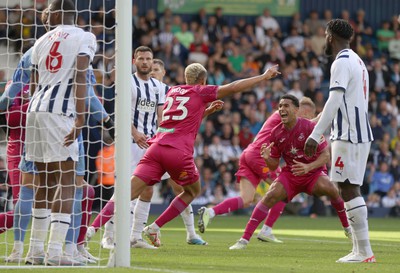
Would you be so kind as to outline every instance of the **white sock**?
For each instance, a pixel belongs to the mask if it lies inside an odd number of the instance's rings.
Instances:
[[[210,218],[214,218],[215,216],[215,212],[212,208],[208,208],[206,209],[210,212],[209,213]]]
[[[30,245],[29,249],[31,252],[31,250],[35,252],[44,252],[44,243],[47,237],[50,222],[50,218],[51,210],[49,209],[32,209],[32,225],[31,229],[32,229],[30,240]]]
[[[272,233],[272,228],[264,224],[261,230],[262,232],[270,234]]]
[[[189,204],[187,208],[181,213],[181,216],[186,227],[187,233],[187,238],[190,239],[195,237],[196,235],[194,224],[194,219],[192,206]]]
[[[24,242],[20,241],[14,241],[14,245],[13,250],[19,253],[23,254],[24,248]]]
[[[149,224],[149,227],[152,231],[157,232],[161,229],[160,228],[154,221],[150,226]]]
[[[74,256],[75,252],[77,252],[77,244],[69,242],[70,243],[65,244],[65,246],[64,250],[65,254],[70,256]]]
[[[65,213],[51,213],[51,220],[50,233],[48,247],[48,253],[49,257],[60,256],[62,255],[62,247],[65,240],[68,229],[70,225],[71,219],[71,214]]]
[[[130,203],[130,229],[131,231],[133,227],[134,217],[134,213],[137,201],[138,201],[138,197],[137,199],[132,200]]]
[[[368,224],[368,213],[366,205],[364,199],[361,197],[357,197],[345,203],[346,210],[350,225],[351,225],[353,233],[353,238],[355,238],[355,245],[353,242],[353,250],[357,251],[362,255],[370,258],[373,254],[370,243],[369,239]]]
[[[105,224],[104,228],[105,226],[105,231],[103,235],[103,238],[108,238],[106,237],[114,238],[114,217],[113,217]]]
[[[131,241],[140,239],[142,239],[142,234],[143,230],[146,225],[148,219],[151,203],[152,202],[146,202],[139,199],[140,200],[137,200],[134,212],[134,219],[131,232]]]

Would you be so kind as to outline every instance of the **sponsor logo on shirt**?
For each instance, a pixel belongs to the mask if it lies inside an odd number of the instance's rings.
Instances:
[[[157,132],[164,133],[173,133],[175,130],[175,128],[167,128],[159,127],[157,130]]]
[[[156,102],[148,100],[144,98],[139,98],[137,105],[137,110],[139,111],[153,113],[151,112],[155,112],[156,106]]]
[[[179,180],[183,180],[188,179],[188,173],[186,171],[182,171],[179,175]]]

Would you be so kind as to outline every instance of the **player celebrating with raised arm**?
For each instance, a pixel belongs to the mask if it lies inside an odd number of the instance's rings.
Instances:
[[[132,187],[131,199],[136,199],[147,186],[157,184],[164,173],[168,172],[172,179],[183,187],[183,192],[176,197],[170,205],[154,223],[144,229],[145,236],[155,245],[160,245],[159,232],[162,226],[180,214],[200,192],[199,174],[194,162],[193,151],[195,138],[208,103],[235,93],[245,91],[264,80],[268,80],[278,75],[277,66],[273,66],[261,75],[237,81],[221,86],[206,85],[207,71],[200,63],[193,63],[186,67],[185,72],[186,85],[173,86],[168,92],[160,125],[155,136],[147,142],[151,145],[139,163],[131,179]]]
[[[147,205],[149,206],[153,192],[152,187],[148,187],[141,195],[136,204],[134,214],[134,221],[132,227],[131,238],[132,236],[131,242],[137,241],[137,239],[142,238],[142,232],[148,219],[149,209],[145,210],[142,208]],[[186,242],[192,245],[207,245],[207,242],[202,239],[195,231],[193,210],[190,204],[181,214],[184,223],[187,231]],[[159,59],[153,59],[152,69],[150,75],[152,77],[160,81],[165,91],[166,95],[170,87],[162,82],[166,73],[163,61]],[[167,173],[165,173],[161,180],[168,179],[168,183],[172,188],[176,196],[183,191],[182,187],[173,181]],[[219,109],[212,106],[206,109],[205,115],[208,115]],[[222,107],[223,101],[214,101],[219,103],[221,109]],[[140,244],[132,244],[133,247],[140,247]],[[143,199],[147,197],[147,200]]]
[[[238,171],[236,173],[238,183],[240,183],[240,196],[227,199],[212,208],[203,207],[198,210],[200,215],[198,225],[200,232],[204,232],[211,220],[216,216],[235,211],[239,209],[249,207],[253,201],[256,189],[260,182],[269,180],[273,182],[280,170],[270,171],[260,153],[261,146],[265,143],[269,143],[270,134],[272,129],[282,121],[277,110],[266,120],[266,121],[252,143],[244,150],[240,158]],[[282,241],[278,240],[272,233],[272,227],[281,214],[286,204],[282,201],[273,206],[270,211],[264,225],[257,237],[260,241],[282,243]],[[300,102],[300,107],[297,115],[304,118],[311,119],[315,117],[315,106],[311,99],[304,97]]]
[[[84,115],[86,88],[86,75],[89,64],[93,58],[96,45],[96,41],[94,35],[74,26],[75,7],[71,0],[55,0],[50,4],[48,22],[51,30],[39,39],[34,45],[31,58],[32,65],[31,88],[32,98],[29,105],[27,117],[27,125],[25,143],[27,160],[34,161],[39,171],[40,183],[35,195],[35,202],[32,211],[33,220],[32,225],[31,243],[32,255],[43,256],[44,252],[44,242],[47,236],[48,226],[51,222],[48,250],[45,256],[45,264],[52,265],[79,265],[83,264],[63,254],[62,248],[70,222],[75,188],[75,163],[78,159],[78,143],[76,139],[79,135],[85,119]],[[54,200],[48,200],[47,190],[52,187],[57,188]]]
[[[272,129],[269,141],[270,143],[263,144],[261,148],[261,154],[270,170],[274,170],[279,166],[280,158],[284,159],[286,164],[267,192],[255,207],[242,237],[237,243],[230,247],[231,250],[242,249],[246,248],[252,235],[258,226],[267,216],[271,207],[281,201],[290,202],[294,196],[302,192],[312,195],[322,196],[323,195],[330,197],[331,203],[335,209],[344,228],[348,228],[349,226],[346,216],[343,200],[341,199],[337,188],[330,182],[326,172],[325,164],[329,161],[329,150],[328,145],[325,139],[321,139],[317,154],[312,157],[305,156],[303,149],[307,136],[309,136],[315,125],[312,121],[302,118],[296,117],[299,107],[299,101],[294,95],[285,95],[281,97],[279,104],[279,112],[282,122]]]
[[[309,157],[314,155],[320,138],[329,125],[331,126],[332,156],[332,168],[330,178],[332,182],[338,182],[340,193],[345,202],[346,211],[352,228],[353,238],[353,248],[350,254],[341,258],[336,262],[349,263],[376,262],[370,245],[368,228],[367,209],[366,204],[360,192],[360,187],[363,183],[365,168],[373,137],[368,117],[369,86],[368,71],[360,57],[350,48],[350,41],[353,35],[353,29],[346,20],[336,19],[329,22],[326,31],[326,42],[325,53],[329,56],[336,56],[331,68],[330,89],[329,97],[326,103],[319,121],[305,145],[305,152]]]

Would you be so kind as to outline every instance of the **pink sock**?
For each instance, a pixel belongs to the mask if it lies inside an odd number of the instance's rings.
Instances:
[[[349,227],[348,219],[347,217],[343,199],[340,197],[339,196],[336,200],[332,200],[331,198],[331,204],[335,209],[341,222],[343,227]]]
[[[267,218],[265,222],[265,225],[272,228],[274,224],[275,223],[282,213],[286,205],[286,203],[282,201],[276,203],[270,210],[267,217]]]
[[[114,213],[114,200],[109,200],[100,213],[101,214],[98,214],[91,226],[93,226],[94,227],[96,231],[102,226],[106,223],[113,217]]]
[[[243,208],[243,199],[239,196],[237,197],[235,197],[227,199],[222,202],[214,207],[213,208],[215,215],[219,215],[235,211],[239,209]]]
[[[176,196],[167,209],[157,218],[155,222],[160,228],[167,223],[179,215],[180,215],[181,212],[185,210],[185,209],[188,205],[178,196]]]
[[[93,186],[89,185],[85,185],[83,190],[82,209],[82,216],[81,225],[77,242],[78,245],[83,244],[85,241],[86,232],[92,215],[92,207],[94,199],[95,193]]]
[[[7,230],[13,227],[14,211],[7,211],[9,212],[1,213],[0,216],[0,234],[1,234]]]
[[[243,235],[242,238],[247,240],[249,241],[254,232],[257,228],[260,223],[266,218],[268,214],[269,208],[262,203],[262,201],[260,201],[255,207],[251,216],[250,219],[247,224]]]

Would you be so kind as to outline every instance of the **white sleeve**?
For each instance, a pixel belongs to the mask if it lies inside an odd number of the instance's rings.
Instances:
[[[96,40],[95,35],[89,32],[84,32],[83,35],[81,42],[81,45],[79,50],[79,54],[85,54],[89,56],[90,60],[91,63],[93,59],[95,54],[96,48]]]
[[[338,90],[334,90],[330,91],[329,97],[324,107],[323,111],[319,120],[312,133],[312,134],[308,137],[313,139],[318,142],[323,134],[334,118],[343,100],[344,95],[342,91],[343,90],[336,89]]]
[[[158,105],[162,105],[165,104],[166,92],[165,93],[166,86],[165,84],[160,82],[159,87],[160,87],[159,94],[159,98]]]
[[[38,63],[38,58],[36,50],[37,51],[36,43],[35,43],[32,49],[31,58],[31,65],[37,65]]]
[[[350,72],[348,58],[339,58],[332,63],[330,74],[331,72],[330,85],[330,91],[340,89],[345,93],[348,86],[350,78]]]

